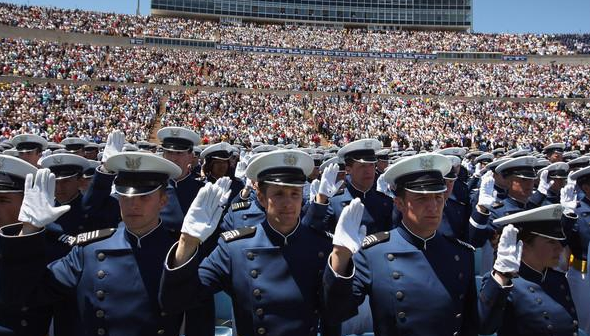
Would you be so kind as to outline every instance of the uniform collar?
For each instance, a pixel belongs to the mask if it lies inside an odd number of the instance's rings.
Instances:
[[[284,235],[273,227],[266,219],[262,224],[262,226],[265,231],[267,236],[273,245],[283,246],[287,245],[296,238],[299,232],[300,224],[300,219],[298,219],[298,223],[290,234]]]
[[[405,224],[402,220],[399,232],[402,237],[407,241],[413,245],[420,250],[426,250],[427,248],[428,242],[432,240],[436,235],[436,230],[433,235],[425,239],[413,233]]]
[[[137,248],[142,248],[142,241],[144,242],[149,241],[151,237],[155,236],[157,234],[153,234],[161,227],[162,220],[160,218],[158,225],[148,232],[142,236],[140,237],[135,234],[129,230],[126,226],[125,229],[125,236],[127,240],[128,240],[132,247]]]
[[[590,206],[590,200],[587,195],[582,199],[582,202],[586,203],[585,204]]]
[[[71,204],[77,201],[78,198],[81,198],[82,195],[79,191],[76,195],[69,200],[65,202],[61,203],[59,201],[55,200],[57,204],[62,205],[66,205]]]
[[[347,179],[347,187],[352,197],[354,198],[358,197],[362,199],[366,198],[368,193],[373,189],[371,188],[364,192],[356,188],[348,176]]]
[[[523,278],[529,281],[536,282],[534,283],[541,284],[546,278],[547,272],[547,268],[540,272],[534,269],[528,265],[523,261],[521,261],[521,265],[519,271],[519,275]]]

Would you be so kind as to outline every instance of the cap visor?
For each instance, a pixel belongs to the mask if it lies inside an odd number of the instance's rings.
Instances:
[[[132,197],[143,196],[151,194],[161,188],[161,184],[160,186],[139,187],[121,186],[115,186],[115,190],[117,194],[123,196]]]

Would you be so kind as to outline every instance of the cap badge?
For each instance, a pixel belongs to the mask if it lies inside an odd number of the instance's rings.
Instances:
[[[296,165],[298,160],[296,156],[292,154],[286,154],[285,153],[283,162],[287,165],[291,166],[295,166]]]
[[[429,157],[427,158],[420,158],[420,165],[421,169],[428,170],[433,169],[434,167],[434,159],[433,157]]]
[[[372,148],[373,147],[371,141],[367,141],[364,143],[364,147],[368,149]]]
[[[177,137],[178,137],[180,133],[180,129],[171,129],[170,132],[172,136]]]
[[[24,135],[25,136],[21,136],[21,142],[27,142],[28,140],[28,136]]]
[[[528,165],[534,165],[536,163],[536,159],[534,158],[528,158],[525,160],[525,164]]]
[[[63,162],[63,157],[59,156],[55,156],[54,158],[53,156],[53,162],[56,164],[62,164]]]
[[[135,158],[128,156],[125,157],[126,161],[125,164],[128,169],[133,170],[138,170],[141,165],[141,156],[134,159]]]

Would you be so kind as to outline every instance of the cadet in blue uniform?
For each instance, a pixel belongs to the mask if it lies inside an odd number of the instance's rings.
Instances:
[[[18,158],[4,155],[0,155],[0,228],[18,222],[18,216],[23,198],[24,185],[26,174],[36,174],[37,168],[25,161]],[[26,305],[12,305],[4,304],[0,299],[0,335],[42,336],[47,334],[51,318],[51,306],[35,307],[30,307]],[[0,275],[4,272],[0,264]]]
[[[200,143],[200,138],[197,133],[189,129],[181,127],[166,127],[161,129],[157,133],[157,137],[161,142],[161,146],[163,150],[163,157],[171,161],[180,167],[182,172],[178,178],[171,179],[167,191],[169,202],[163,210],[162,215],[163,224],[178,233],[183,219],[200,188],[204,185],[199,176],[191,171],[191,166],[194,156],[192,148]]]
[[[467,170],[463,166],[459,166],[459,170],[457,173],[457,179],[453,185],[452,193],[454,198],[458,201],[462,203],[469,203],[469,192],[467,183],[469,178]],[[451,155],[461,159],[466,155],[466,151],[464,148],[456,147],[450,147],[438,151],[439,154],[444,155]]]
[[[469,204],[457,199],[453,191],[453,187],[456,182],[461,162],[457,156],[445,155],[451,163],[452,167],[448,174],[444,176],[447,189],[445,193],[445,203],[442,220],[438,230],[441,234],[457,238],[463,241],[469,241],[469,221],[471,214],[471,207]],[[485,221],[481,224],[485,225],[488,221]]]
[[[256,157],[247,168],[246,175],[258,185],[258,199],[266,210],[267,218],[255,225],[223,233],[216,249],[200,263],[195,256],[200,243],[215,231],[216,225],[223,210],[219,206],[221,194],[213,187],[206,187],[200,191],[184,223],[179,243],[172,248],[166,261],[162,284],[161,301],[164,309],[168,311],[180,311],[199,304],[200,297],[223,290],[232,297],[237,333],[243,335],[318,335],[318,323],[324,312],[321,300],[322,275],[331,246],[331,238],[325,232],[301,225],[299,219],[302,200],[302,187],[313,167],[313,160],[308,154],[295,150],[279,150]],[[336,335],[330,327],[322,330],[324,334]]]
[[[402,225],[390,231],[376,233],[363,239],[365,230],[361,223],[363,207],[359,200],[355,200],[343,211],[336,228],[333,241],[334,247],[324,276],[326,305],[333,318],[343,320],[355,314],[358,305],[369,295],[375,335],[477,335],[477,314],[473,257],[473,247],[454,238],[436,232],[442,216],[446,186],[443,177],[452,168],[449,160],[444,155],[424,153],[396,162],[384,173],[389,185],[395,186],[395,205],[403,214]]]
[[[89,144],[89,142],[85,140],[78,137],[68,137],[64,139],[63,139],[60,144],[64,145],[65,149],[68,153],[78,155],[82,157],[84,157],[84,150],[85,146]]]
[[[38,167],[38,162],[41,158],[42,152],[48,148],[48,142],[43,138],[37,135],[31,134],[23,134],[15,136],[12,140],[11,138],[11,143],[18,152],[18,157],[34,166]]]
[[[552,163],[561,162],[563,162],[563,156],[565,148],[565,143],[553,143],[548,145],[543,148],[543,153],[548,160]]]
[[[77,244],[67,256],[48,265],[44,263],[43,239],[45,232],[44,227],[68,210],[69,206],[54,207],[52,203],[55,178],[47,169],[38,170],[33,187],[32,176],[27,176],[23,205],[20,210],[19,219],[22,223],[3,228],[0,237],[2,252],[3,281],[2,296],[7,302],[26,303],[32,306],[74,296],[78,304],[78,317],[68,322],[74,327],[73,335],[178,335],[182,318],[181,314],[169,314],[160,309],[158,301],[159,282],[166,253],[176,240],[176,236],[160,223],[159,212],[166,202],[165,188],[169,178],[177,178],[181,170],[170,161],[149,153],[129,152],[111,156],[106,163],[108,170],[116,172],[115,189],[118,194],[124,224],[117,229],[111,229],[78,236]],[[18,237],[12,234],[11,229],[17,229],[15,233]]]
[[[470,231],[470,238],[469,242],[476,247],[483,247],[482,259],[481,264],[484,270],[492,268],[493,263],[495,246],[499,237],[498,227],[493,224],[493,220],[514,213],[536,207],[536,205],[528,201],[532,194],[536,177],[536,173],[534,167],[537,161],[533,156],[521,156],[504,162],[495,168],[495,174],[500,174],[507,186],[506,197],[502,199],[498,199],[494,194],[494,189],[495,181],[490,172],[486,172],[487,176],[483,176],[478,198],[478,203],[472,213]],[[487,224],[483,225],[481,223],[485,222],[487,217]]]
[[[543,205],[560,204],[560,191],[565,185],[567,181],[569,166],[567,163],[561,162],[556,162],[540,170],[539,185],[537,189],[528,201],[539,206]]]
[[[563,206],[556,204],[521,212],[503,217],[495,220],[497,226],[505,226],[499,241],[498,254],[493,270],[484,277],[479,297],[479,307],[481,328],[480,333],[487,334],[497,332],[498,336],[509,335],[577,335],[578,321],[576,312],[565,274],[551,268],[558,265],[565,237],[561,223]],[[573,214],[563,216],[566,221],[571,219]]]
[[[590,242],[590,199],[586,196],[581,201],[577,201],[577,197],[576,188],[580,188],[586,195],[590,194],[590,166],[577,171],[571,175],[571,179],[562,190],[561,204],[575,212],[579,218],[575,224],[570,226],[567,225],[563,228],[567,237],[567,242],[572,254],[572,263],[567,273],[567,277],[571,288],[580,319],[580,327],[590,333],[590,280],[587,273],[588,269],[587,263],[588,257],[588,245]]]
[[[338,154],[344,161],[348,175],[346,181],[346,186],[342,193],[338,190],[342,182],[336,182],[336,171],[330,174],[323,173],[315,202],[310,203],[304,218],[304,224],[313,226],[326,231],[333,232],[338,219],[343,209],[353,198],[360,198],[364,205],[366,211],[363,217],[363,223],[367,228],[368,232],[372,233],[390,229],[392,225],[393,202],[390,197],[376,190],[374,186],[376,157],[374,153],[381,148],[380,142],[374,139],[361,139],[348,144],[339,150]]]
[[[244,184],[230,173],[229,162],[232,150],[232,146],[226,142],[222,142],[206,147],[201,154],[204,160],[203,171],[206,181],[214,183],[218,179],[227,175],[232,180],[231,189],[231,199],[234,199],[244,187]]]

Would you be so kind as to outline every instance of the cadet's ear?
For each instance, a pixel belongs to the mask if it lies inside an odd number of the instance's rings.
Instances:
[[[258,201],[262,206],[265,209],[267,209],[267,205],[268,205],[266,198],[266,189],[264,188],[260,188],[256,190],[256,196]]]
[[[393,201],[396,208],[401,212],[403,212],[405,208],[405,204],[403,196],[397,196]]]
[[[164,186],[159,190],[160,194],[160,199],[159,204],[161,208],[165,207],[168,202],[168,196],[166,192],[166,186]]]

